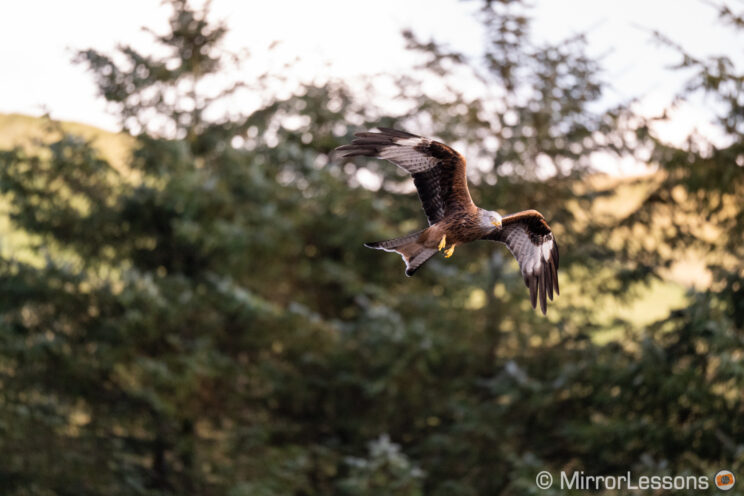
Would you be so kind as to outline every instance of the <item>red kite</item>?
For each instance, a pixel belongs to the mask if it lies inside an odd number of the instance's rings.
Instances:
[[[379,128],[379,132],[357,132],[352,143],[337,148],[342,157],[366,156],[386,159],[411,174],[430,227],[399,238],[365,244],[366,247],[399,253],[406,264],[406,275],[411,276],[438,251],[442,250],[446,259],[452,256],[456,245],[482,239],[504,243],[518,262],[525,284],[529,289],[531,305],[534,309],[539,297],[541,312],[546,314],[546,297],[553,300],[553,292],[559,294],[558,274],[559,252],[552,231],[542,215],[537,210],[528,210],[502,217],[499,213],[477,207],[473,202],[468,190],[465,159],[457,151],[442,143],[395,129]]]

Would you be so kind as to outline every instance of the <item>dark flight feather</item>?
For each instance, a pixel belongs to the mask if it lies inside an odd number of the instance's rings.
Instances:
[[[454,150],[445,144],[402,131],[386,128],[378,128],[380,132],[363,132],[355,133],[355,138],[351,144],[342,146],[335,149],[344,157],[366,156],[383,158],[390,161],[412,175],[422,205],[430,225],[437,223],[451,212],[475,209],[467,187],[466,166],[464,158]]]
[[[525,284],[529,289],[531,306],[535,308],[539,300],[541,312],[546,313],[548,299],[552,301],[554,296],[559,294],[558,273],[559,253],[557,244],[550,228],[542,215],[534,209],[502,217],[502,228],[482,237],[486,239],[504,243],[518,261]]]

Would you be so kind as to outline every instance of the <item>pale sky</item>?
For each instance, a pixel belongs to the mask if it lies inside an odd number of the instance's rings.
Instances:
[[[371,73],[404,73],[414,62],[414,56],[406,52],[400,30],[410,28],[423,39],[435,38],[467,53],[477,53],[482,45],[482,28],[472,15],[481,2],[446,0],[377,0],[373,3],[344,0],[277,0],[259,3],[234,0],[213,0],[214,18],[226,19],[231,30],[225,45],[231,50],[250,49],[255,55],[248,71],[267,66],[282,70],[281,63],[298,56],[300,63],[293,69],[297,78],[348,78]],[[111,130],[117,129],[116,119],[107,113],[104,103],[96,95],[92,79],[82,67],[70,63],[74,50],[90,47],[107,51],[125,42],[147,51],[150,37],[139,29],[144,25],[162,31],[169,13],[159,0],[102,1],[98,0],[27,0],[4,3],[0,20],[0,111],[38,115],[48,109],[54,118],[83,122]],[[608,104],[640,96],[639,111],[651,115],[667,106],[684,81],[684,75],[668,70],[666,66],[678,60],[674,53],[650,42],[650,29],[660,30],[698,56],[727,53],[741,64],[744,54],[740,47],[741,39],[717,23],[714,9],[699,0],[534,0],[532,34],[539,40],[554,41],[588,29],[589,53],[601,57],[606,80],[613,84],[604,101]],[[717,140],[716,132],[709,123],[708,102],[700,101],[673,114],[672,121],[658,130],[666,140],[679,141],[694,128]],[[276,39],[283,42],[271,59],[266,56],[263,49]]]

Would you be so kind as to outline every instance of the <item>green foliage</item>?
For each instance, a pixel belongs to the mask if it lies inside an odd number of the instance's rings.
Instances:
[[[208,118],[235,88],[207,98],[199,85],[223,66],[220,43],[225,31],[183,1],[174,0],[169,33],[156,38],[167,54],[159,59],[124,46],[116,57],[89,50],[80,54],[135,141],[131,157],[116,168],[90,141],[62,134],[42,149],[1,151],[0,180],[14,228],[30,235],[31,260],[4,254],[0,264],[0,450],[0,484],[8,495],[41,494],[419,495],[538,494],[533,481],[538,471],[581,470],[593,474],[708,474],[726,467],[739,475],[744,467],[744,347],[741,266],[740,242],[744,221],[736,196],[741,195],[740,136],[725,150],[676,149],[655,140],[650,126],[637,129],[638,142],[653,144],[654,159],[669,173],[639,208],[615,225],[596,225],[580,214],[596,201],[596,192],[576,193],[589,171],[588,155],[596,151],[631,151],[622,122],[627,110],[598,114],[591,110],[602,90],[595,62],[584,56],[581,38],[550,47],[531,46],[522,2],[485,2],[482,14],[490,33],[483,64],[408,36],[412,47],[431,54],[427,66],[400,80],[401,98],[414,103],[417,111],[387,119],[340,82],[304,87],[287,99],[268,98],[265,106],[240,117]],[[361,243],[410,231],[424,220],[414,198],[393,194],[402,179],[386,172],[377,193],[358,185],[360,164],[334,162],[331,151],[360,127],[430,121],[441,137],[495,138],[498,148],[492,169],[473,174],[473,193],[481,204],[543,209],[561,239],[563,293],[545,319],[531,310],[514,263],[496,246],[466,246],[450,261],[433,260],[416,278],[403,279],[400,259],[364,249]],[[638,244],[628,232],[652,224],[654,209],[670,204],[690,215],[707,215],[723,233],[710,244],[715,278],[711,289],[690,295],[690,305],[645,328],[614,321],[624,338],[600,344],[590,338],[603,328],[581,294],[623,292],[675,261],[675,253]],[[423,95],[422,78],[449,77],[448,63],[472,69],[504,92],[471,102],[455,92],[441,101]],[[658,244],[704,243],[683,217],[671,217],[674,228]],[[672,191],[678,185],[688,193],[683,200]],[[373,174],[383,170],[379,164],[364,164]]]

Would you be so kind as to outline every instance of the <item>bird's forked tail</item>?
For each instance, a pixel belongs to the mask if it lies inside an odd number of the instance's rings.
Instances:
[[[398,238],[376,242],[366,243],[363,245],[369,248],[384,250],[390,252],[395,252],[401,255],[406,265],[406,275],[410,277],[429,259],[439,250],[432,248],[426,248],[423,243],[425,236],[422,236],[426,229]]]

